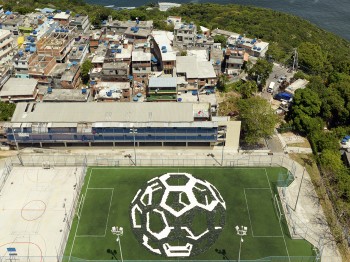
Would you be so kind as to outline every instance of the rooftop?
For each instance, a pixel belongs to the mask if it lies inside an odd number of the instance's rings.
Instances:
[[[151,53],[149,52],[137,51],[133,51],[132,54],[132,61],[134,62],[138,62],[145,61],[150,62],[151,60]]]
[[[37,103],[34,110],[28,110],[27,103],[18,103],[11,122],[42,123],[48,122],[69,123],[86,122],[90,123],[97,122],[129,122],[131,128],[134,123],[142,122],[146,123],[155,122],[177,123],[186,122],[193,122],[195,114],[201,107],[203,111],[209,108],[209,104],[205,103],[196,104],[190,103],[174,103],[170,102],[156,103],[130,103],[126,102],[114,103],[71,103]]]
[[[215,78],[216,76],[214,69],[210,61],[198,61],[197,57],[195,56],[177,56],[176,58],[177,68],[177,72],[180,73],[186,73],[186,77],[189,78]]]
[[[163,62],[164,61],[175,61],[176,59],[176,53],[173,49],[171,44],[174,38],[174,36],[172,32],[162,31],[153,30],[152,33],[152,35],[155,41],[159,47],[161,49],[164,45],[166,48],[167,52],[165,53],[162,52],[161,54]]]
[[[146,21],[139,21],[138,25],[136,21],[130,21],[132,20],[126,21],[122,21],[116,20],[111,22],[110,25],[112,27],[122,27],[126,28],[130,27],[134,27],[136,26],[140,28],[152,28],[153,26],[153,22],[152,20]]]
[[[172,88],[177,86],[177,78],[175,77],[151,77],[149,80],[149,87],[152,88],[161,88],[172,87]]]
[[[65,12],[60,12],[62,13],[58,13],[53,17],[54,19],[67,20],[70,18],[70,14],[66,14]]]
[[[68,101],[75,102],[83,102],[87,101],[90,92],[88,88],[84,94],[81,89],[52,89],[51,93],[47,93],[47,88],[45,88],[46,90],[43,99],[44,102],[56,102],[61,101],[70,102]]]
[[[0,95],[1,97],[12,96],[22,96],[33,95],[33,91],[34,93],[36,86],[37,88],[38,81],[35,79],[28,79],[14,78],[10,78],[4,85],[1,91],[0,90]]]

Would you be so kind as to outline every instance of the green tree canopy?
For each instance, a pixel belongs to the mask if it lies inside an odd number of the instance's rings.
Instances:
[[[278,117],[273,111],[269,103],[264,99],[260,97],[254,97],[246,99],[241,99],[237,101],[237,104],[239,112],[239,118],[242,122],[241,132],[244,143],[245,142],[248,144],[254,144],[259,142],[261,138],[266,138],[270,137],[273,133],[275,127],[278,122]]]
[[[9,121],[11,118],[14,112],[16,105],[12,103],[8,103],[2,102],[0,100],[0,121]]]
[[[327,63],[327,56],[318,44],[316,44],[308,42],[302,42],[298,49],[299,55],[299,64],[304,71],[317,74],[322,72],[324,68]]]
[[[90,71],[93,67],[93,65],[91,61],[87,59],[87,60],[84,61],[81,67],[81,74],[83,82],[83,83],[87,83],[89,79],[89,73]]]
[[[263,86],[266,84],[266,80],[267,80],[271,72],[272,72],[273,64],[264,59],[258,59],[256,63],[248,69],[248,78],[255,81],[260,85]]]

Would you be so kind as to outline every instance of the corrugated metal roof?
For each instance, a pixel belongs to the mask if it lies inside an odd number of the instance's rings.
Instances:
[[[165,88],[167,87],[172,88],[177,86],[177,78],[175,77],[153,77],[149,79],[149,87],[152,88]]]
[[[194,120],[193,113],[193,103],[174,103],[170,102],[154,103],[129,103],[125,102],[111,103],[84,103],[75,102],[71,103],[37,103],[32,113],[31,110],[25,111],[28,103],[18,103],[11,122],[27,122],[66,123],[72,123],[87,122],[91,123],[98,122],[127,122],[131,123],[146,122],[191,122]],[[209,103],[203,103],[203,108],[209,108]],[[28,108],[32,108],[31,104]]]

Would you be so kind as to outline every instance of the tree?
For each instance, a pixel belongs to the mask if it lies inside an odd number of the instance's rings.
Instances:
[[[214,43],[221,43],[221,47],[226,47],[227,38],[225,36],[221,35],[217,35],[215,36],[214,37]]]
[[[252,80],[256,81],[259,86],[263,86],[266,84],[266,80],[267,80],[271,72],[272,72],[273,64],[264,59],[258,59],[256,63],[248,69],[248,78]]]
[[[249,81],[243,82],[245,81],[240,81],[235,83],[234,84],[232,87],[233,89],[241,94],[243,99],[246,99],[251,97],[259,90],[255,81]]]
[[[266,138],[270,137],[274,133],[274,129],[278,122],[278,117],[271,108],[269,103],[264,99],[260,97],[253,97],[251,98],[238,100],[237,104],[239,111],[239,118],[242,122],[241,127],[242,128],[241,132],[244,143],[245,142],[248,144],[255,144],[259,142],[262,138]]]
[[[221,74],[219,77],[218,81],[217,86],[220,91],[226,92],[227,90],[227,83],[229,80],[229,78],[227,74]]]
[[[322,103],[318,95],[309,88],[301,89],[296,91],[293,100],[293,104],[291,110],[291,119],[293,120],[293,124],[296,130],[300,132],[307,133],[314,131],[319,130],[323,128],[323,123],[322,119],[318,117],[320,113],[321,109],[321,105]]]
[[[85,83],[86,84],[89,80],[89,73],[90,71],[93,67],[93,65],[91,61],[87,59],[87,60],[84,61],[81,67],[81,74],[83,83]]]
[[[14,112],[16,105],[12,103],[8,103],[2,102],[0,100],[0,121],[9,121],[11,118]]]
[[[299,57],[299,64],[304,71],[316,74],[321,73],[324,69],[325,66],[327,62],[327,57],[324,53],[320,46],[316,44],[308,42],[302,42],[298,49]]]

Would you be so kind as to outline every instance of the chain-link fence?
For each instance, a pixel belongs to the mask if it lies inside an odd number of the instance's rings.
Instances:
[[[58,249],[56,260],[59,261],[65,260],[63,256],[77,205],[79,201],[79,194],[85,177],[86,171],[88,166],[156,166],[179,167],[213,166],[230,167],[284,167],[287,171],[282,178],[277,180],[277,186],[281,188],[279,191],[281,199],[285,202],[287,201],[284,194],[286,187],[295,182],[293,179],[304,172],[303,167],[297,164],[292,160],[284,155],[262,155],[244,154],[229,156],[222,154],[217,157],[213,154],[209,154],[205,157],[201,156],[196,158],[186,158],[182,155],[176,156],[162,156],[158,158],[153,156],[136,158],[136,156],[130,155],[84,155],[62,154],[36,154],[32,155],[20,155],[10,158],[1,176],[1,183],[3,184],[11,170],[13,166],[42,166],[43,163],[48,163],[52,166],[71,166],[82,167],[82,173],[78,182],[76,192],[71,209],[68,213],[59,250]],[[320,261],[320,253],[323,249],[323,242],[317,236],[298,216],[292,209],[290,205],[285,205],[284,211],[286,220],[292,237],[303,238],[314,244],[319,251],[317,257],[270,257],[253,261],[267,261],[272,262],[276,261],[303,262]],[[86,260],[71,257],[70,261],[84,261]],[[240,260],[244,262],[249,260]],[[46,261],[53,261],[51,259]]]

